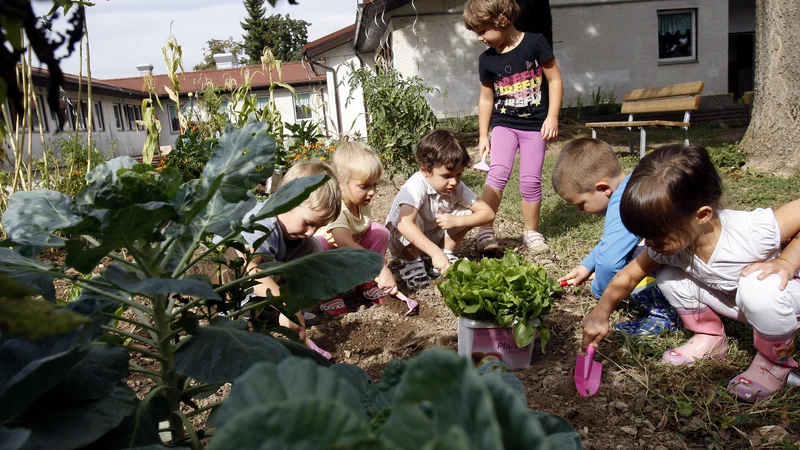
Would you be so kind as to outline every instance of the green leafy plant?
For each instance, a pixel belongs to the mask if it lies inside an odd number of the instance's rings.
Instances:
[[[349,249],[318,253],[284,264],[266,260],[259,271],[224,282],[193,274],[202,265],[231,264],[240,268],[256,257],[238,240],[242,230],[271,232],[256,221],[294,209],[327,179],[321,175],[296,179],[275,191],[250,220],[243,217],[257,205],[251,188],[272,174],[275,144],[263,123],[251,121],[239,130],[228,126],[199,178],[184,183],[179,171],[171,166],[159,171],[124,156],[95,166],[86,176],[87,185],[73,198],[58,192],[47,190],[14,193],[1,220],[9,239],[0,248],[0,293],[14,292],[14,316],[0,314],[0,401],[5,406],[0,414],[0,433],[10,433],[30,448],[123,448],[160,443],[158,432],[170,432],[170,446],[185,445],[201,449],[201,439],[212,431],[214,420],[196,425],[191,418],[218,407],[218,403],[198,407],[197,399],[205,398],[221,384],[234,381],[256,362],[279,362],[294,353],[327,365],[326,361],[302,344],[265,333],[250,332],[244,318],[247,312],[271,306],[291,317],[298,311],[377,276],[382,263],[379,254]],[[280,297],[253,298],[244,307],[241,300],[259,278],[280,274],[286,282]],[[30,321],[42,304],[75,319],[69,312],[85,316],[87,320],[72,320],[68,334],[58,320]],[[82,289],[78,299],[64,308],[57,308],[54,282],[57,278]],[[132,371],[150,378],[154,386],[141,401],[122,381]],[[67,254],[61,265],[36,258],[44,247],[58,248]],[[244,252],[246,260],[230,262],[218,258],[216,252],[229,246]],[[144,367],[129,357],[128,351],[155,361],[153,367]],[[122,305],[129,314],[116,314]],[[40,337],[31,342],[31,329]],[[217,316],[217,310],[227,311],[225,317]],[[114,359],[113,369],[103,364]],[[157,426],[163,421],[170,423],[166,428]]]
[[[732,144],[726,144],[719,148],[712,148],[710,152],[711,159],[718,168],[731,172],[735,172],[740,170],[747,164],[747,154],[737,142]]]
[[[564,292],[557,281],[549,277],[545,269],[522,258],[510,250],[506,250],[503,259],[483,258],[479,263],[463,259],[458,260],[446,273],[446,281],[438,285],[445,303],[456,316],[496,323],[499,327],[512,327],[516,346],[523,347],[531,343],[537,331],[530,322],[548,314],[553,306],[553,295]],[[549,337],[549,329],[541,325],[539,330],[543,350]]]
[[[393,361],[389,363],[380,382],[376,383],[360,369],[352,365],[338,364],[328,368],[317,366],[307,360],[289,358],[279,363],[260,363],[254,365],[234,383],[230,396],[223,405],[217,417],[218,433],[209,448],[215,450],[254,448],[324,448],[349,448],[406,450],[450,448],[457,449],[546,448],[581,449],[580,439],[572,427],[562,419],[539,411],[528,410],[521,381],[505,371],[501,362],[472,369],[468,361],[447,350],[427,350],[408,362]]]
[[[351,93],[347,103],[353,100],[353,92],[360,87],[367,106],[368,124],[368,144],[380,155],[389,176],[396,174],[409,175],[417,170],[415,155],[417,146],[422,137],[437,126],[437,118],[424,96],[436,90],[423,84],[420,77],[404,78],[397,70],[384,68],[377,71],[365,67],[357,70],[352,65],[349,83]]]
[[[162,161],[163,166],[177,169],[180,173],[182,178],[185,182],[202,177],[205,166],[210,159],[215,148],[219,141],[215,138],[207,137],[207,133],[198,130],[190,129],[179,136],[176,141],[175,147]]]

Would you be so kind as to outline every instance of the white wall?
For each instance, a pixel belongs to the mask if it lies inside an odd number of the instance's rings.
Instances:
[[[333,131],[337,125],[336,115],[337,111],[330,94],[326,95],[330,120],[328,125],[334,135],[339,134],[359,134],[363,136],[367,136],[367,129],[362,89],[360,87],[352,91],[352,97],[349,82],[349,77],[352,72],[351,67],[356,69],[360,68],[363,60],[365,65],[374,64],[373,55],[362,55],[361,61],[350,44],[346,43],[319,55],[315,59],[332,68],[336,71],[336,79],[338,86],[334,83],[333,74],[328,70],[327,77],[327,93],[333,92],[335,88],[340,107],[342,129],[337,132]]]
[[[631,89],[700,80],[705,82],[704,94],[727,93],[728,0],[661,0],[657,1],[623,0],[611,3],[579,0],[552,0],[555,55],[565,82],[564,106],[568,104],[581,92],[583,104],[590,104],[591,92],[599,87],[605,90],[614,89],[619,100]],[[446,0],[432,0],[415,14],[409,5],[395,11],[391,20],[394,55],[394,67],[406,76],[420,76],[426,85],[440,89],[442,93],[429,95],[429,102],[439,117],[476,114],[479,85],[477,70],[478,55],[486,49],[463,24],[462,14],[464,1]],[[698,62],[680,64],[659,64],[657,47],[658,9],[697,8],[698,41],[697,46]]]
[[[614,89],[619,100],[631,89],[694,81],[705,81],[704,94],[727,94],[728,0],[663,0],[655,1],[552,7],[555,55],[563,76],[565,87],[564,104],[568,104],[581,92],[583,104],[588,104],[592,91],[600,87],[606,90]],[[658,9],[697,8],[697,62],[678,64],[659,64],[657,47]]]

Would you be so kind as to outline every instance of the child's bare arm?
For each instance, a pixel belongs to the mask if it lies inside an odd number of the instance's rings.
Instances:
[[[490,206],[478,198],[470,207],[472,214],[461,216],[457,216],[450,214],[442,214],[437,216],[437,222],[444,230],[455,228],[471,228],[488,224],[494,220],[495,214]]]
[[[615,275],[602,295],[598,303],[583,320],[583,334],[582,349],[591,344],[597,346],[608,333],[609,326],[608,324],[611,313],[618,304],[629,295],[642,279],[657,267],[657,263],[644,251],[620,271]]]
[[[280,289],[277,283],[270,277],[266,276],[257,280],[259,284],[254,286],[253,287],[253,294],[259,297],[267,297],[267,291],[269,291],[272,295],[276,297],[280,295]],[[262,257],[258,256],[253,259],[246,267],[246,274],[251,274],[254,270],[258,270],[258,266],[262,261]],[[237,251],[237,253],[241,258],[246,259],[245,255]]]
[[[560,72],[555,57],[542,64],[544,75],[548,83],[549,93],[548,103],[549,101],[548,113],[541,130],[543,140],[550,140],[558,137],[558,119],[561,107],[563,94],[563,84]]]
[[[795,200],[777,209],[775,215],[781,234],[781,243],[789,242],[776,259],[750,265],[743,270],[741,276],[745,277],[760,270],[762,270],[757,279],[762,280],[773,274],[778,274],[782,279],[779,289],[783,290],[800,266],[800,200]]]
[[[447,259],[442,250],[439,246],[426,237],[422,230],[415,224],[415,220],[419,211],[411,205],[404,204],[400,206],[399,216],[400,216],[397,226],[398,231],[414,246],[431,257],[435,261],[437,257]]]
[[[356,243],[349,228],[341,227],[330,230],[331,234],[339,248],[344,248],[365,249],[357,243]],[[397,285],[391,270],[384,264],[381,272],[377,278],[376,281],[381,289],[392,295],[396,295],[397,291]]]
[[[489,131],[492,112],[494,101],[494,89],[492,84],[488,84],[482,83],[480,91],[478,108],[479,124],[479,153],[481,158],[484,158],[490,151]]]

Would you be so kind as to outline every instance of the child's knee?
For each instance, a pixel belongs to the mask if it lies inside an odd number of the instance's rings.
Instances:
[[[781,278],[775,274],[769,276],[762,280],[758,280],[760,271],[739,279],[736,297],[737,306],[739,306],[747,317],[760,315],[774,311],[776,307],[775,301],[780,297],[780,293],[779,286],[781,282]]]
[[[542,191],[541,182],[539,179],[535,180],[526,180],[520,179],[520,189],[521,195],[523,199],[526,203],[537,203],[541,202],[542,196]]]
[[[486,180],[486,184],[492,188],[499,191],[503,191],[510,177],[512,168],[497,164],[491,166],[489,173]]]
[[[387,243],[389,239],[389,232],[387,228],[383,225],[377,222],[371,222],[369,229],[369,233],[375,237],[373,238],[382,243]]]

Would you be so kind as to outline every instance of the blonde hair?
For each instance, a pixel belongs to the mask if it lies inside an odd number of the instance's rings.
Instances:
[[[313,191],[310,195],[300,206],[306,207],[323,215],[323,220],[328,223],[338,217],[341,211],[342,200],[341,191],[335,174],[332,168],[327,164],[318,160],[301,162],[294,165],[287,171],[281,183],[282,186],[295,179],[323,174],[329,177],[324,184]]]
[[[520,8],[515,0],[469,0],[465,7],[463,17],[466,28],[471,31],[475,31],[488,26],[493,26],[499,28],[503,28],[508,25],[501,26],[501,16],[505,16],[509,25],[514,23],[520,12]]]
[[[351,180],[358,180],[366,182],[368,184],[377,183],[382,176],[383,172],[383,167],[375,151],[361,142],[357,141],[345,141],[336,150],[333,155],[331,163],[336,174],[341,183],[345,183]]]
[[[603,178],[610,179],[617,177],[622,171],[620,164],[610,145],[602,140],[587,138],[569,140],[562,148],[552,172],[552,185],[557,194],[562,197],[571,194],[581,194],[592,191],[596,183]]]

